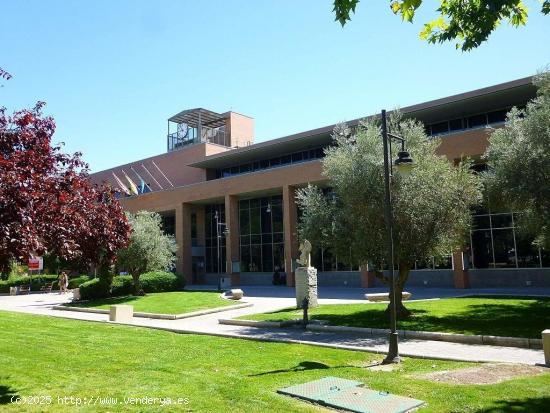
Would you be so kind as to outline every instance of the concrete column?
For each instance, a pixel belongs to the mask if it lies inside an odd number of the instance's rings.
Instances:
[[[184,276],[187,285],[192,284],[192,259],[191,226],[191,204],[177,204],[175,211],[175,235],[177,246],[178,246],[176,264],[176,272]]]
[[[371,288],[375,286],[375,275],[374,271],[369,271],[368,266],[369,265],[365,265],[360,267],[361,279],[361,287],[364,288]]]
[[[226,240],[226,272],[231,278],[231,285],[236,286],[240,284],[240,272],[233,272],[232,263],[240,261],[239,240],[240,235],[239,228],[239,215],[238,200],[237,196],[231,195],[225,195],[225,218],[227,226],[229,230],[229,235]]]
[[[465,260],[464,252],[459,250],[453,253],[452,257],[453,261],[453,272],[454,284],[455,288],[462,289],[470,288],[469,275],[468,266]]]
[[[293,267],[293,263],[295,259],[299,258],[299,244],[297,232],[297,206],[295,196],[295,188],[286,184],[283,188],[283,214],[284,236],[285,260],[285,268],[287,284],[289,286],[295,286],[295,281]]]

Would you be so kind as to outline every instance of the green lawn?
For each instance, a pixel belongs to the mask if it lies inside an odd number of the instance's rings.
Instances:
[[[77,306],[89,308],[97,308],[108,309],[110,305],[117,304],[126,304],[133,305],[135,312],[143,312],[169,314],[178,314],[213,308],[239,304],[232,301],[220,298],[220,292],[200,291],[184,291],[181,292],[150,293],[144,296],[127,296],[96,300],[80,303],[69,303],[68,306]]]
[[[413,311],[413,316],[406,320],[398,321],[398,328],[407,330],[428,331],[518,337],[540,338],[541,331],[550,327],[550,299],[546,298],[510,297],[479,296],[470,298],[454,298],[406,303],[406,307]],[[310,311],[311,319],[326,320],[332,325],[377,328],[388,328],[389,318],[385,311],[387,304],[364,304],[323,305]],[[275,312],[241,317],[245,319],[279,321],[301,318],[302,310],[287,309]]]
[[[365,364],[381,357],[373,354],[293,344],[271,343],[197,335],[179,334],[143,328],[12,313],[0,311],[0,350],[2,366],[0,370],[0,410],[10,412],[32,411],[49,412],[77,411],[74,406],[58,404],[58,397],[115,398],[122,404],[107,406],[81,406],[78,411],[89,412],[104,411],[159,411],[158,406],[124,406],[124,397],[138,397],[189,398],[188,405],[168,408],[171,411],[216,412],[229,410],[233,412],[320,412],[321,408],[275,393],[279,388],[331,375],[363,381],[371,388],[422,399],[430,403],[422,412],[541,412],[550,404],[550,373],[528,378],[520,378],[494,385],[451,385],[419,379],[415,375],[424,372],[453,369],[469,365],[462,363],[415,359],[406,359],[401,370],[391,372],[371,371],[364,368]],[[51,396],[52,404],[16,406],[10,403],[12,396]]]

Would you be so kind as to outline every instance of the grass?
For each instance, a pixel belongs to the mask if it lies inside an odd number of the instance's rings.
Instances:
[[[543,411],[550,403],[550,373],[526,378],[520,378],[494,385],[453,385],[418,379],[417,374],[431,371],[457,369],[471,364],[406,358],[400,370],[390,372],[372,371],[364,368],[365,364],[381,357],[373,354],[294,344],[260,342],[200,335],[178,334],[150,329],[12,313],[0,311],[0,352],[2,356],[2,367],[0,371],[0,410],[8,412],[34,411],[47,412],[76,411],[75,406],[58,404],[58,397],[90,398],[95,397],[116,398],[121,404],[107,406],[84,405],[77,409],[83,412],[112,411],[158,411],[158,406],[124,406],[124,397],[187,397],[189,404],[170,408],[170,411],[215,412],[229,409],[233,412],[320,412],[321,408],[275,393],[278,388],[330,376],[360,380],[371,388],[426,400],[429,406],[421,412],[526,412]],[[36,406],[10,404],[11,397],[50,396],[53,403]]]
[[[68,306],[76,306],[90,308],[108,309],[111,305],[118,304],[126,304],[133,305],[135,312],[143,312],[169,314],[179,314],[201,310],[232,305],[237,303],[220,298],[220,292],[200,291],[184,291],[181,292],[150,293],[144,296],[127,296],[110,298],[90,301],[79,303],[69,303]]]
[[[406,303],[406,307],[413,311],[413,315],[408,319],[398,321],[398,328],[409,330],[447,332],[454,333],[536,338],[540,338],[542,330],[550,327],[550,299],[546,298],[478,296],[465,298],[452,298],[437,300],[412,302]],[[389,318],[385,311],[387,304],[364,304],[323,305],[309,311],[311,319],[326,320],[332,325],[377,328],[388,328]],[[265,321],[280,321],[301,318],[302,311],[292,308],[274,312],[240,317],[252,320]]]

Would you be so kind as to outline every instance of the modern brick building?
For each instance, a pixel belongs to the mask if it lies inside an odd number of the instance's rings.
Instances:
[[[259,143],[254,143],[254,119],[234,112],[218,113],[199,108],[181,112],[168,120],[167,152],[162,154],[96,173],[90,176],[97,183],[105,181],[120,190],[123,207],[129,211],[147,210],[159,212],[163,217],[166,231],[174,234],[178,244],[177,271],[184,274],[188,284],[218,283],[218,269],[233,284],[271,284],[274,271],[286,272],[288,285],[293,285],[293,268],[299,255],[296,228],[298,211],[295,201],[295,189],[311,183],[327,187],[328,183],[322,172],[323,148],[330,144],[333,125]],[[464,288],[469,286],[526,285],[550,285],[550,255],[533,247],[530,240],[522,239],[514,226],[514,214],[480,210],[475,213],[475,225],[465,252],[450,252],[447,263],[423,262],[411,273],[410,284]],[[487,145],[487,139],[493,129],[503,125],[506,112],[513,106],[523,106],[537,94],[530,77],[403,108],[402,112],[423,122],[429,135],[440,141],[439,152],[454,161],[466,155],[479,160]],[[366,270],[350,265],[325,251],[317,250],[313,256],[313,263],[319,270],[319,285],[374,286],[375,278]],[[347,123],[351,126],[358,124],[358,119]]]

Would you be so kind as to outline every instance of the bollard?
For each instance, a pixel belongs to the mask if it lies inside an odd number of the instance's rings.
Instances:
[[[109,320],[112,322],[127,323],[131,323],[133,318],[133,306],[129,305],[111,305],[110,307]]]
[[[309,321],[308,318],[308,314],[309,300],[307,296],[303,299],[302,305],[303,311],[303,312],[302,326],[305,330]]]

